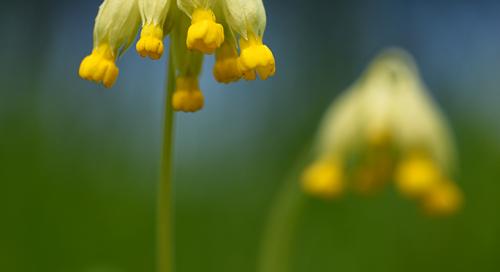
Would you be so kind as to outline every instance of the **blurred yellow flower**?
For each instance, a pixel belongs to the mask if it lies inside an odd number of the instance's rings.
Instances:
[[[266,24],[266,15],[262,0],[105,0],[99,8],[94,27],[94,44],[92,54],[83,59],[79,71],[80,77],[96,82],[102,82],[105,87],[111,87],[117,79],[119,70],[115,64],[118,57],[126,51],[133,42],[142,22],[142,28],[136,49],[141,57],[157,60],[163,56],[164,50],[163,39],[171,32],[171,52],[178,83],[181,83],[174,95],[172,102],[175,110],[196,111],[203,107],[203,96],[198,86],[198,82],[203,61],[203,53],[210,55],[215,52],[216,60],[213,71],[216,81],[225,83],[234,82],[243,77],[246,80],[255,80],[255,70],[263,80],[275,74],[275,59],[269,48],[261,43]],[[238,53],[237,44],[238,34],[241,54]]]
[[[402,49],[390,49],[379,55],[372,63],[361,78],[340,97],[328,110],[321,124],[315,143],[316,160],[303,171],[302,183],[305,191],[313,195],[331,198],[339,195],[342,183],[353,188],[358,193],[364,195],[374,194],[391,181],[395,183],[398,190],[405,197],[417,200],[425,212],[434,215],[444,215],[451,214],[459,210],[462,204],[462,196],[458,187],[449,180],[454,172],[456,153],[453,139],[445,119],[424,87],[412,58]]]
[[[318,160],[312,164],[303,172],[302,179],[303,187],[307,192],[325,198],[331,198],[338,197],[343,192],[345,185],[345,181],[342,164],[335,160]]]

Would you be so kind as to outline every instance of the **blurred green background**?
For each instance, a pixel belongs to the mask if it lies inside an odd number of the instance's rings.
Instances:
[[[268,20],[264,41],[273,51],[277,64],[277,74],[266,81],[217,84],[212,75],[213,56],[206,57],[200,86],[205,97],[205,107],[195,114],[177,113],[176,118],[175,153],[175,234],[178,271],[255,271],[260,239],[269,208],[281,184],[300,153],[312,138],[322,114],[330,102],[356,79],[374,56],[386,46],[397,45],[407,49],[415,58],[427,85],[449,119],[455,133],[460,155],[460,175],[456,181],[465,193],[465,207],[457,217],[433,221],[421,215],[415,204],[400,197],[392,187],[377,198],[368,200],[349,195],[336,202],[312,200],[300,225],[293,252],[292,271],[500,271],[500,113],[500,1],[327,1],[265,1]],[[23,0],[0,1],[0,272],[116,272],[155,271],[155,200],[159,167],[163,89],[166,58],[156,61],[142,59],[132,47],[117,63],[121,73],[111,89],[79,78],[77,73],[80,61],[91,52],[93,25],[100,1]]]

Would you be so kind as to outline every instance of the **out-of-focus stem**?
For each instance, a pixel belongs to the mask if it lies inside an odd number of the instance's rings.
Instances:
[[[302,191],[300,185],[300,178],[304,163],[298,163],[287,180],[285,182],[280,189],[273,205],[270,211],[267,223],[264,229],[263,237],[263,241],[259,257],[257,271],[260,272],[286,272],[290,271],[289,266],[297,229],[308,203],[308,198]]]

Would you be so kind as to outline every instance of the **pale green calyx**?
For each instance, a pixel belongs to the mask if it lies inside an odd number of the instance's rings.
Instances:
[[[109,43],[110,48],[113,53],[117,52],[120,47],[125,43],[121,52],[120,55],[125,52],[127,48],[131,45],[135,38],[141,23],[141,19],[137,0],[106,0],[100,5],[94,29],[94,48],[97,48],[100,43],[107,39],[105,42]]]
[[[266,15],[264,6],[262,0],[220,0],[226,20],[231,28],[247,40],[247,31],[252,31],[254,35],[263,37],[266,25]]]
[[[166,17],[170,8],[170,2],[175,0],[138,0],[138,4],[142,19],[142,25],[148,25],[152,24],[157,27],[158,25],[163,26]]]
[[[218,0],[177,0],[177,4],[180,10],[181,10],[185,13],[191,18],[193,13],[194,9],[198,8],[207,9],[211,8],[215,3]]]

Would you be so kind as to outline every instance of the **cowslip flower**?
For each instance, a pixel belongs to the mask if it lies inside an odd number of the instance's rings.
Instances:
[[[132,45],[141,25],[140,38],[136,44],[136,50],[141,57],[157,60],[163,56],[165,48],[162,40],[171,33],[171,56],[176,74],[176,89],[171,102],[175,110],[195,112],[203,107],[203,96],[198,85],[204,54],[210,55],[215,53],[214,77],[219,82],[224,83],[235,82],[242,78],[246,81],[256,79],[256,73],[264,80],[275,74],[275,59],[269,48],[262,43],[262,39],[266,25],[266,15],[262,0],[105,0],[101,5],[95,21],[94,34],[94,44],[92,54],[83,59],[79,71],[79,77],[96,82],[102,82],[105,87],[111,87],[117,79],[119,70],[115,61]]]
[[[443,116],[421,81],[416,67],[411,57],[401,49],[392,49],[384,52],[374,60],[361,78],[351,87],[329,108],[321,124],[315,143],[316,160],[304,170],[302,177],[303,188],[308,193],[326,198],[334,198],[339,196],[349,187],[360,194],[367,195],[375,193],[392,181],[403,196],[418,201],[425,212],[434,215],[445,215],[455,213],[462,205],[462,195],[459,189],[451,180],[455,170],[455,148],[451,133]]]
[[[115,63],[119,55],[125,52],[134,40],[140,25],[141,19],[137,3],[136,1],[106,0],[101,5],[96,19],[93,36],[94,42],[92,54],[84,58],[80,66],[79,73],[80,77],[97,82],[103,82],[103,85],[109,88],[113,85],[118,75],[118,69]],[[120,54],[118,52],[123,45]]]

